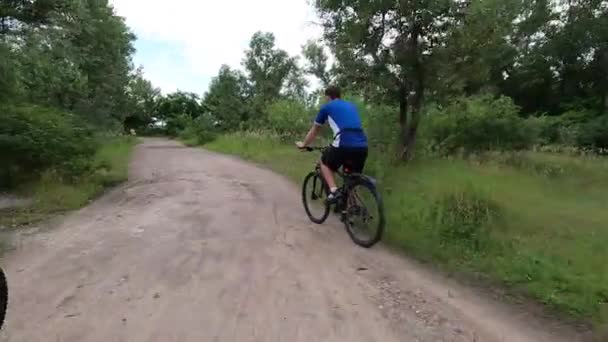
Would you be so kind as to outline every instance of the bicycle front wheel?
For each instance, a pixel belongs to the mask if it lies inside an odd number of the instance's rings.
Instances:
[[[356,182],[349,188],[346,200],[346,208],[344,216],[344,223],[347,231],[352,240],[358,245],[365,248],[371,247],[381,240],[384,231],[385,221],[383,203],[375,187],[368,182],[361,180]]]
[[[1,267],[0,269],[0,329],[3,327],[5,319],[7,309],[8,299],[8,288],[6,276],[3,269]]]
[[[322,224],[326,220],[329,215],[330,209],[329,205],[325,201],[327,192],[327,188],[319,173],[315,172],[310,172],[305,178],[303,183],[302,192],[303,205],[307,214],[311,221],[318,224]]]

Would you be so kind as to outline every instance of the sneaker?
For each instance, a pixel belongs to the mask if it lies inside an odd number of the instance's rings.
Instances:
[[[332,205],[338,203],[338,202],[341,197],[341,193],[338,189],[337,191],[331,193],[327,196],[326,203]]]

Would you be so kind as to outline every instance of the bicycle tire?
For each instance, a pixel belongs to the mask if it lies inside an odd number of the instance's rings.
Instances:
[[[6,315],[8,300],[8,289],[7,280],[3,269],[1,267],[0,269],[0,328],[1,330],[4,325],[4,323]]]
[[[348,189],[347,196],[351,196],[354,192],[352,190],[359,186],[363,187],[370,191],[374,198],[378,209],[379,221],[374,234],[370,239],[362,239],[353,231],[354,229],[349,218],[349,211],[348,204],[343,221],[348,234],[354,243],[362,247],[367,248],[371,247],[380,241],[383,235],[385,226],[385,219],[383,202],[374,185],[362,179],[353,183]]]
[[[310,172],[305,178],[303,183],[302,190],[302,199],[305,210],[309,218],[313,223],[320,224],[324,223],[328,217],[330,212],[330,206],[324,202],[325,198],[322,193],[327,193],[327,188],[325,184],[320,175],[316,172]],[[323,189],[321,194],[323,202],[323,213],[320,217],[316,217],[312,214],[307,194],[307,187],[310,181],[315,181],[320,182]],[[313,187],[316,184],[320,183],[313,183]]]

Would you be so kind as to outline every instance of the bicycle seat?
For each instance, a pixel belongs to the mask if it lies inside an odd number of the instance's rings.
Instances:
[[[345,176],[360,176],[361,174],[357,172],[354,171],[351,165],[347,162],[343,164],[342,170]]]

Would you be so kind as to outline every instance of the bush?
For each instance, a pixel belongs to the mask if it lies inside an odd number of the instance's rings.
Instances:
[[[602,115],[591,120],[581,125],[578,132],[577,139],[577,144],[582,147],[594,149],[601,149],[603,150],[608,149],[608,115]]]
[[[569,119],[561,116],[544,116],[532,117],[527,119],[529,123],[536,126],[538,131],[538,143],[543,146],[551,145],[574,146],[577,134],[577,125],[572,123]]]
[[[0,112],[3,119],[0,122],[0,165],[0,183],[5,186],[12,185],[17,181],[17,174],[21,177],[35,175],[48,168],[56,168],[64,176],[70,179],[77,177],[88,170],[90,166],[87,161],[94,152],[96,147],[92,132],[78,118],[71,114],[48,108],[35,106],[12,106],[0,108]]]
[[[494,150],[519,150],[529,148],[536,142],[538,135],[538,128],[532,122],[525,120],[518,116],[519,109],[510,98],[506,97],[495,98],[488,95],[483,95],[465,98],[460,98],[450,103],[447,107],[443,108],[437,106],[433,107],[426,112],[422,122],[422,129],[430,141],[433,150],[443,153],[453,153],[461,149],[467,153]]]
[[[207,143],[212,141],[216,138],[218,134],[218,130],[216,126],[213,117],[205,114],[200,116],[193,120],[190,120],[185,129],[180,133],[180,137],[190,144],[195,145],[199,145]]]
[[[398,108],[384,105],[373,105],[361,103],[357,103],[357,107],[359,108],[364,128],[368,137],[369,145],[382,153],[392,151],[398,141],[399,128],[398,119]]]
[[[304,135],[311,126],[314,114],[313,112],[307,109],[305,105],[300,102],[292,100],[279,100],[269,105],[267,109],[267,121],[266,128],[269,129],[280,137],[282,141],[293,139],[304,136]]]

